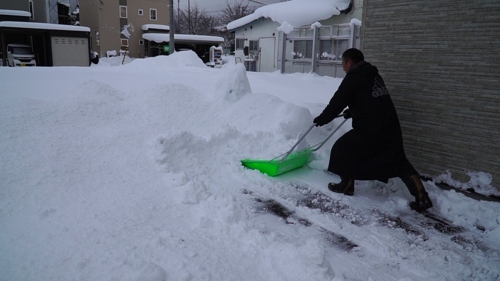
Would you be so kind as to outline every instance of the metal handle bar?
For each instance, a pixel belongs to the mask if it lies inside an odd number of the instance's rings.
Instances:
[[[280,163],[284,161],[293,151],[298,145],[306,136],[316,125],[317,124],[313,124],[306,132],[293,146],[289,151],[274,158],[269,161],[272,161],[282,156],[283,156],[279,162]],[[318,145],[321,145],[311,151],[315,151],[322,147],[323,145],[347,120],[346,118],[323,142],[310,147],[309,149],[310,149]],[[341,117],[342,117],[346,114],[341,114],[334,118],[335,119]]]
[[[286,154],[280,161],[280,163],[284,161],[292,152],[298,145],[306,136],[315,126],[317,124],[313,124],[307,131],[294,145]]]
[[[331,133],[330,134],[324,141],[310,147],[310,148],[312,151],[316,151],[320,149],[333,135],[334,134],[340,129],[340,127],[349,119],[346,119]],[[313,148],[316,146],[319,146],[315,148]]]

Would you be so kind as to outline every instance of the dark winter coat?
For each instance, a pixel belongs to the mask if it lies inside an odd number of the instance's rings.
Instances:
[[[404,153],[402,135],[399,120],[391,98],[383,80],[375,66],[363,61],[354,66],[346,75],[336,92],[323,112],[315,119],[315,123],[322,125],[329,123],[348,106],[352,119],[352,129],[337,140],[332,149],[328,170],[342,177],[364,180],[383,180],[394,177],[406,176],[417,173],[407,159]]]

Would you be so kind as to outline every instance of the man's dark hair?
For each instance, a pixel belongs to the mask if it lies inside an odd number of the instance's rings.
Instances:
[[[350,59],[356,64],[362,61],[364,61],[364,57],[363,53],[359,50],[355,48],[353,48],[346,50],[342,55],[342,59],[345,63],[348,59]]]

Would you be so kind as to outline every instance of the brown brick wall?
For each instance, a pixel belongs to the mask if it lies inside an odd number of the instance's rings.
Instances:
[[[453,178],[466,183],[469,179],[465,170],[488,172],[493,175],[493,186],[500,188],[500,0],[441,0],[437,1],[409,0],[365,0],[363,13],[362,44],[365,59],[378,67],[390,91],[401,120],[407,154],[410,160],[422,174],[433,176],[441,174],[448,170],[453,173]]]

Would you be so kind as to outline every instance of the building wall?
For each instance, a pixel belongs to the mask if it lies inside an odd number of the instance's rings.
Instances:
[[[121,33],[124,25],[130,24],[133,28],[129,28],[130,38],[128,38],[129,43],[128,55],[131,57],[144,57],[144,45],[139,45],[140,40],[142,40],[142,25],[147,24],[154,24],[169,25],[169,12],[168,1],[142,0],[144,1],[118,0],[108,0],[104,1],[96,0],[88,0],[84,1],[80,1],[80,21],[81,25],[90,27],[92,31],[92,50],[98,53],[101,57],[106,56],[106,52],[114,50],[118,53],[122,49],[126,49],[121,46],[121,39],[128,39]],[[127,18],[120,18],[119,8],[122,5],[127,6]],[[150,20],[150,8],[157,9],[157,20]],[[144,11],[142,16],[137,13],[140,8]],[[98,36],[100,42],[95,42]]]
[[[29,12],[29,1],[27,0],[0,0],[0,9],[9,10],[16,10]]]
[[[131,32],[129,53],[131,57],[135,57],[144,58],[145,54],[144,45],[139,45],[139,41],[143,41],[142,36],[143,32],[141,27],[145,24],[149,24],[170,25],[169,7],[168,6],[169,1],[128,1],[129,11],[129,16],[128,20],[134,25],[134,32]],[[157,20],[150,20],[150,9],[156,9],[157,13]],[[138,13],[139,8],[143,10],[143,14],[141,17]]]
[[[450,171],[454,179],[466,182],[470,180],[465,171],[478,171],[490,173],[493,177],[493,186],[500,188],[500,51],[500,0],[445,0],[435,1],[413,0],[365,0],[364,5],[362,36],[362,48],[365,54],[365,59],[378,67],[390,91],[402,123],[406,151],[410,160],[421,173],[434,176]]]
[[[33,0],[33,13],[32,18],[33,16],[33,21],[37,22],[48,23],[53,23],[49,21],[48,14],[48,9],[49,5],[48,1],[40,0]]]
[[[101,58],[100,49],[100,43],[97,42],[98,37],[100,39],[100,33],[99,36],[97,34],[99,31],[99,15],[98,10],[100,6],[97,4],[100,3],[96,0],[86,0],[88,1],[83,1],[79,4],[80,14],[80,25],[83,26],[89,27],[91,30],[90,34],[91,38],[91,50],[98,53]]]

